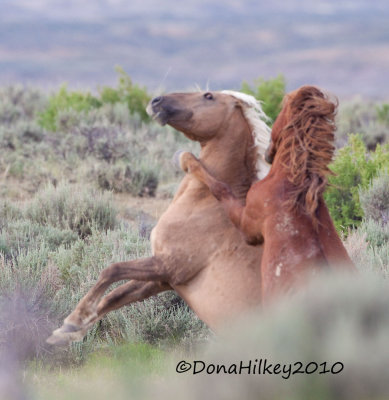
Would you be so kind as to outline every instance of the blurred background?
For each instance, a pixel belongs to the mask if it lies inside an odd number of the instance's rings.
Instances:
[[[385,79],[389,66],[389,8],[386,0],[322,0],[313,2],[309,0],[268,1],[260,0],[188,0],[181,2],[170,0],[85,0],[81,3],[75,0],[0,0],[0,85],[16,82],[55,88],[64,81],[77,88],[95,88],[97,84],[112,84],[116,79],[113,66],[120,64],[133,80],[153,92],[162,88],[166,90],[185,90],[197,84],[202,87],[209,85],[210,89],[239,88],[242,80],[251,81],[260,76],[267,79],[281,73],[286,77],[288,90],[306,83],[320,85],[344,99],[357,94],[376,99],[386,99],[389,88],[389,80]]]

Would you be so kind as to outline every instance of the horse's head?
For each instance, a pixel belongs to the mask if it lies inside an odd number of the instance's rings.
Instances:
[[[337,102],[332,100],[319,89],[313,86],[304,86],[285,96],[282,109],[273,126],[270,145],[266,152],[266,158],[269,163],[274,161],[273,170],[284,173],[293,187],[293,191],[289,192],[287,204],[292,209],[302,206],[312,218],[313,223],[317,227],[316,211],[322,194],[327,184],[327,176],[332,173],[328,167],[332,159],[335,150],[334,145],[335,118]]]
[[[227,94],[220,92],[194,92],[192,93],[173,93],[157,97],[151,100],[147,108],[147,112],[158,122],[163,125],[168,124],[185,134],[189,138],[201,142],[205,142],[211,139],[217,135],[223,133],[223,128],[239,105],[239,100]]]
[[[185,134],[189,139],[197,141],[202,145],[202,162],[206,159],[216,163],[218,169],[225,168],[225,174],[234,175],[244,174],[248,175],[250,180],[258,178],[262,179],[268,173],[269,167],[264,160],[264,154],[269,142],[270,130],[265,121],[269,118],[264,113],[259,102],[252,96],[243,93],[232,91],[218,91],[210,92],[175,93],[157,97],[151,100],[146,111],[157,121],[163,125],[168,124]]]
[[[333,122],[333,118],[335,114],[336,104],[328,99],[326,95],[317,87],[307,85],[293,91],[285,95],[282,104],[282,108],[278,116],[273,125],[270,144],[266,151],[265,156],[267,162],[272,163],[282,140],[286,139],[287,136],[296,135],[301,139],[303,135],[307,137],[306,132],[319,121],[322,126],[325,121],[330,127]]]

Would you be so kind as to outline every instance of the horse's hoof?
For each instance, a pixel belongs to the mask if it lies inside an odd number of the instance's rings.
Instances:
[[[70,341],[69,338],[65,337],[66,336],[57,335],[53,333],[47,340],[46,338],[46,343],[55,346],[65,346],[71,343],[71,339]]]
[[[80,328],[74,325],[68,324],[65,323],[61,328],[55,330],[52,334],[46,341],[49,344],[59,346],[64,346],[76,341],[81,341],[85,335],[86,330]]]
[[[181,159],[182,154],[186,153],[187,152],[183,150],[180,150],[176,151],[172,158],[172,162],[175,167],[180,170],[182,170],[183,169],[180,161]]]

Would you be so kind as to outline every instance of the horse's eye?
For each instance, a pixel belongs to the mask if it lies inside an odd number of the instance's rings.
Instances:
[[[204,94],[204,98],[208,99],[209,100],[213,100],[214,97],[213,97],[212,93],[208,92]]]

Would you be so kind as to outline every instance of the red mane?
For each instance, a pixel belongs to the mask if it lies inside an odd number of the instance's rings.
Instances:
[[[335,148],[334,143],[335,119],[337,103],[333,102],[317,88],[312,86],[304,86],[298,90],[288,95],[285,99],[281,113],[285,112],[284,119],[284,125],[276,137],[277,158],[287,173],[287,179],[292,184],[285,205],[288,209],[303,211],[310,216],[316,229],[318,225],[317,211],[319,204],[319,200],[328,183],[327,176],[332,173],[328,167],[332,160]]]

